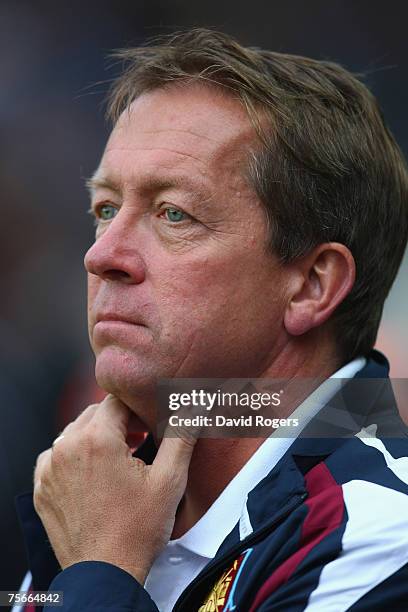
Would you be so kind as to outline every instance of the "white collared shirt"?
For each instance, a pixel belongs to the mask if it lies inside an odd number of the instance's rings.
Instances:
[[[340,369],[330,377],[330,385],[326,381],[315,390],[289,417],[299,419],[300,424],[294,433],[291,427],[287,427],[289,437],[282,437],[283,428],[279,428],[279,437],[273,435],[266,439],[226,487],[199,521],[181,537],[170,541],[154,563],[146,580],[145,587],[161,612],[171,612],[178,598],[185,589],[215,555],[223,541],[239,521],[240,536],[241,540],[253,531],[246,508],[247,497],[250,491],[267,476],[289,448],[299,433],[340,388],[342,384],[341,380],[335,385],[332,380],[351,378],[366,365],[366,358],[357,358]]]

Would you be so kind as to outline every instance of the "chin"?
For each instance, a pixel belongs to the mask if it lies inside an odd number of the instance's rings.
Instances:
[[[132,390],[137,393],[147,391],[155,386],[155,380],[147,373],[145,368],[140,368],[141,364],[134,359],[131,359],[125,355],[113,358],[104,354],[96,357],[95,373],[96,379],[99,385],[106,389],[109,387],[109,392],[113,393],[118,390]]]
[[[137,414],[144,412],[142,405],[147,405],[151,406],[155,396],[155,390],[157,377],[148,372],[146,366],[135,355],[131,355],[119,348],[115,347],[104,348],[96,357],[95,377],[98,384],[101,388],[117,397]]]

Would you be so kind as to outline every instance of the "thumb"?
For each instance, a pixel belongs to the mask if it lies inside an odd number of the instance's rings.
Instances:
[[[98,422],[101,427],[109,433],[120,433],[121,437],[125,438],[127,433],[128,424],[131,412],[129,408],[120,400],[115,396],[108,394],[100,404],[99,409],[95,413],[93,420]]]
[[[151,476],[155,479],[162,481],[164,479],[171,483],[171,488],[178,498],[178,502],[184,493],[186,487],[189,467],[194,449],[198,438],[185,430],[180,428],[168,427],[166,430],[154,461],[151,467]]]

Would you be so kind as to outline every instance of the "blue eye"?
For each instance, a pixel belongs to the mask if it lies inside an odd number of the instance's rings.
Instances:
[[[116,215],[118,211],[117,212],[117,208],[109,204],[104,204],[100,206],[99,211],[99,218],[104,221],[113,219]]]
[[[165,210],[165,215],[167,220],[171,222],[176,223],[185,220],[188,216],[187,214],[180,210],[173,208],[168,208],[166,209]]]

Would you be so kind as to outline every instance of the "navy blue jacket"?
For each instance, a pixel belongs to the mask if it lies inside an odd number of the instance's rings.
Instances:
[[[408,610],[408,431],[399,417],[388,375],[388,363],[380,353],[372,351],[366,365],[353,380],[361,379],[357,392],[347,384],[307,427],[302,436],[296,439],[279,462],[248,496],[247,509],[253,532],[241,541],[238,523],[222,544],[215,557],[190,584],[177,601],[174,610],[189,612],[199,610],[203,612],[235,611],[319,612]],[[34,590],[64,591],[64,612],[157,612],[157,608],[144,588],[128,573],[110,564],[101,562],[81,562],[61,572],[33,506],[31,495],[19,498],[19,514],[25,535]],[[152,460],[153,447],[149,439],[137,453],[148,462]],[[337,416],[335,425],[332,418],[334,410]]]

